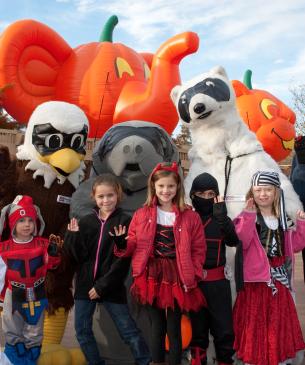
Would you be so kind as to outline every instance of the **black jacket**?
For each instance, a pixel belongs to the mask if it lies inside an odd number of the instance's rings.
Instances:
[[[213,205],[213,214],[206,216],[201,216],[204,227],[207,246],[206,260],[204,266],[205,269],[211,269],[216,267],[225,265],[226,261],[226,245],[232,247],[239,245],[239,240],[237,234],[236,234],[234,225],[230,218],[227,216],[227,212],[225,203],[220,202]]]
[[[118,208],[107,219],[104,224],[99,254],[96,276],[94,279],[94,269],[98,247],[98,244],[102,225],[97,213],[94,211],[90,214],[82,218],[79,222],[79,231],[75,232],[67,231],[64,243],[64,247],[70,256],[75,262],[77,268],[76,271],[75,299],[89,299],[88,291],[93,287],[101,297],[99,301],[108,301],[116,303],[127,303],[126,290],[124,283],[129,271],[130,263],[130,258],[119,258],[114,255],[114,243],[113,238],[109,235],[109,231],[114,232],[113,227],[120,224],[128,228],[131,218]]]

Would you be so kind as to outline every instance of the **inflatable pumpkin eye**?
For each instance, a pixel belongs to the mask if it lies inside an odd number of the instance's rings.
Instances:
[[[59,133],[57,134],[51,134],[46,137],[45,142],[45,146],[48,148],[52,149],[56,149],[62,147],[63,143],[63,135]]]
[[[278,111],[278,107],[276,103],[269,99],[266,99],[266,98],[261,101],[260,106],[263,113],[267,119],[271,119],[275,117],[277,115]]]
[[[133,72],[131,67],[128,62],[124,59],[120,57],[117,57],[115,61],[115,67],[117,75],[120,78],[122,78],[122,75],[125,73],[129,74],[130,76],[134,76],[134,72]]]
[[[74,134],[71,140],[71,141],[70,145],[72,149],[79,149],[79,148],[84,146],[84,136],[80,134]]]

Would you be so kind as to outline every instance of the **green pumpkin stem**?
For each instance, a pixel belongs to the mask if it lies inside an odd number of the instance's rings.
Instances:
[[[252,89],[252,84],[251,79],[252,75],[252,71],[248,69],[248,71],[247,69],[244,75],[243,82],[249,89]]]
[[[112,42],[113,31],[115,27],[118,23],[118,18],[116,15],[112,15],[107,21],[106,24],[105,24],[99,39],[99,42]]]

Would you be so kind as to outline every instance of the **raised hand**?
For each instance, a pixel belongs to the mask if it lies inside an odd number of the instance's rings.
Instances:
[[[214,197],[214,203],[216,204],[217,203],[224,202],[224,197],[223,197],[219,195],[216,197]]]
[[[116,236],[122,236],[126,234],[126,226],[122,226],[121,223],[117,228],[115,225],[114,230],[114,234],[111,232],[108,233],[113,237]]]
[[[119,249],[125,249],[127,245],[127,241],[128,237],[126,235],[127,231],[126,226],[119,225],[117,228],[115,225],[114,229],[114,233],[110,232],[109,233],[110,236],[112,236],[115,243]]]
[[[76,218],[72,218],[70,221],[70,223],[68,225],[68,230],[74,232],[78,232],[79,230],[79,226]]]
[[[296,214],[297,219],[305,220],[305,212],[301,210],[298,210]]]
[[[253,198],[249,198],[246,202],[246,204],[244,210],[250,212],[257,212],[256,206],[255,205],[254,200]]]
[[[49,238],[49,242],[54,244],[61,248],[63,245],[63,241],[60,236],[57,236],[53,234],[50,234]]]

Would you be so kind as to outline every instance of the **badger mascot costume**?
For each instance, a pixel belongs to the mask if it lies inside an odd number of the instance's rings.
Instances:
[[[186,195],[188,196],[194,178],[202,172],[208,172],[218,180],[220,194],[225,196],[229,215],[233,218],[243,209],[246,194],[250,187],[253,174],[259,170],[271,170],[280,173],[281,185],[285,194],[286,210],[290,217],[294,220],[297,209],[301,209],[301,203],[289,180],[281,171],[278,165],[263,149],[255,134],[249,130],[240,117],[235,104],[235,94],[232,86],[224,69],[219,66],[173,89],[171,93],[172,99],[176,106],[181,121],[189,125],[193,144],[189,152],[191,163],[189,173],[185,181]]]

